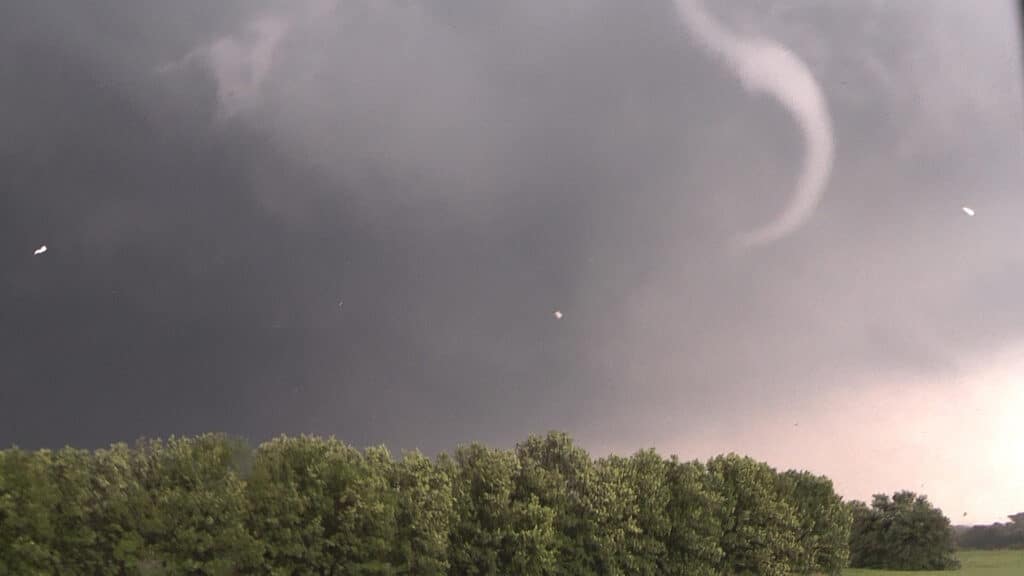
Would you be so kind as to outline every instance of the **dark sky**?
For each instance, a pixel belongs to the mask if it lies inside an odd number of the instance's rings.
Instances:
[[[0,6],[0,445],[94,447],[137,437],[224,431],[259,441],[280,433],[332,434],[357,445],[381,443],[433,453],[473,439],[506,446],[532,432],[566,429],[596,454],[651,446],[689,459],[730,450],[831,475],[849,496],[908,487],[927,492],[951,513],[986,522],[1023,509],[1024,307],[1021,61],[1010,2],[911,1],[901,2],[713,2],[715,18],[735,35],[784,45],[804,63],[826,102],[834,160],[816,206],[781,238],[737,251],[731,239],[772,220],[790,201],[807,153],[801,123],[771,95],[745,90],[737,75],[692,37],[671,2],[410,0],[148,1],[22,2]]]

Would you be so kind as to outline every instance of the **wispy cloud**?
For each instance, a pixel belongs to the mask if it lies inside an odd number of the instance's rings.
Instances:
[[[290,29],[290,23],[282,17],[271,15],[262,15],[250,21],[240,33],[227,35],[194,49],[181,59],[161,67],[160,72],[170,72],[186,66],[198,64],[206,66],[216,81],[220,116],[230,117],[259,104],[262,95],[261,90],[270,72],[279,45]]]

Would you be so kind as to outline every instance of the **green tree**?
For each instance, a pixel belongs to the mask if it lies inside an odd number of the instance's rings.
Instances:
[[[486,576],[506,574],[506,559],[517,556],[505,550],[512,517],[512,497],[518,464],[514,454],[488,448],[478,443],[458,447],[451,458],[441,454],[438,464],[451,480],[454,506],[449,535],[449,561],[451,573],[469,576]],[[520,561],[528,565],[527,560]]]
[[[599,492],[608,496],[603,506],[606,512],[599,530],[606,562],[603,573],[612,574],[649,575],[662,574],[668,561],[668,542],[671,529],[669,510],[671,495],[668,476],[668,463],[652,450],[643,450],[628,458],[610,456],[599,460],[597,464],[599,482],[603,489]]]
[[[397,496],[397,513],[394,563],[397,573],[421,576],[442,576],[448,573],[448,539],[453,507],[452,487],[450,478],[427,458],[416,451],[405,454],[400,462],[395,465],[393,483]]]
[[[325,469],[326,486],[331,503],[324,516],[326,545],[332,549],[332,574],[343,576],[384,575],[394,573],[390,560],[394,545],[396,507],[397,500],[391,484],[393,462],[387,448],[373,446],[361,454],[353,449],[332,453]]]
[[[346,575],[391,574],[395,571],[392,561],[395,545],[397,493],[393,485],[394,464],[386,448],[370,448],[363,453],[337,440],[302,436],[296,438],[280,437],[260,445],[253,461],[251,474],[245,489],[250,509],[247,524],[253,535],[261,544],[262,560],[256,572],[274,576],[328,574]]]
[[[553,573],[569,576],[585,576],[609,572],[611,560],[608,556],[615,552],[606,548],[607,534],[602,534],[610,512],[607,507],[609,501],[608,484],[600,482],[596,467],[586,451],[575,445],[568,434],[552,432],[543,437],[531,436],[515,448],[520,467],[516,480],[516,501],[528,501],[535,496],[539,504],[553,511],[556,542],[556,560]]]
[[[798,553],[797,537],[798,522],[794,509],[778,495],[775,471],[767,465],[735,454],[713,458],[707,465],[712,488],[722,498],[719,517],[722,530],[721,544],[724,555],[720,568],[725,574],[753,574],[768,576],[788,574],[791,570],[790,559]]]
[[[780,475],[765,464],[731,454],[702,463],[663,459],[652,450],[594,460],[566,434],[555,432],[526,439],[509,452],[472,444],[431,460],[414,451],[396,462],[385,447],[358,450],[332,438],[279,437],[252,450],[242,442],[215,434],[114,446],[107,450],[0,451],[0,575],[68,574],[154,576],[252,574],[258,576],[483,575],[574,576],[838,573],[848,551],[853,564],[893,568],[952,567],[949,521],[924,498],[908,493],[876,497],[870,508],[859,502],[844,504],[827,478],[791,471]],[[1024,515],[1014,515],[998,534],[1021,534]]]
[[[51,470],[53,482],[59,494],[53,516],[56,536],[54,546],[57,553],[59,574],[117,575],[135,572],[141,559],[143,539],[139,531],[139,517],[132,503],[139,497],[139,487],[134,474],[132,452],[121,443],[106,450],[88,451],[65,448],[55,453]]]
[[[68,448],[55,452],[50,468],[50,475],[58,495],[51,517],[55,532],[54,545],[55,557],[62,573],[103,574],[110,573],[110,567],[105,566],[103,554],[98,548],[98,531],[103,529],[96,520],[99,504],[93,496],[94,475],[91,466],[91,455],[88,451]]]
[[[536,495],[531,495],[527,501],[512,501],[510,512],[511,519],[510,530],[503,540],[503,551],[501,564],[508,573],[525,576],[540,576],[554,573],[557,559],[556,550],[557,541],[554,525],[554,511],[549,507],[542,505]]]
[[[0,452],[0,576],[29,576],[54,574],[57,563],[57,556],[53,547],[55,539],[55,529],[52,518],[59,496],[50,478],[53,454],[46,450],[27,452],[15,448]]]
[[[799,525],[797,536],[797,547],[791,561],[792,569],[796,572],[806,574],[815,573],[838,574],[848,564],[850,530],[852,515],[840,496],[836,494],[831,479],[808,472],[790,470],[778,476],[779,493],[795,510]]]
[[[857,500],[848,502],[847,506],[852,518],[850,542],[849,546],[850,554],[849,562],[852,567],[864,567],[883,566],[887,552],[885,548],[886,544],[884,540],[885,532],[882,522],[881,514],[862,502]]]
[[[635,489],[631,482],[628,458],[611,455],[595,462],[595,481],[591,491],[591,503],[597,513],[592,517],[594,537],[598,540],[598,552],[591,560],[598,573],[616,576],[629,573],[643,562],[636,554],[639,548],[635,544],[642,536],[638,519],[640,506]]]
[[[709,576],[717,573],[724,556],[721,541],[723,532],[722,517],[719,511],[723,504],[723,498],[711,487],[711,478],[705,465],[699,462],[680,462],[674,455],[667,463],[667,485],[670,497],[666,510],[670,526],[667,542],[668,553],[661,574],[672,576]]]
[[[536,576],[553,573],[557,563],[554,511],[535,494],[516,493],[521,468],[515,453],[490,449],[479,444],[459,446],[452,457],[442,453],[436,465],[451,479],[453,504],[449,535],[449,573],[464,575],[495,575],[514,574],[526,576]]]
[[[957,568],[958,564],[954,557],[954,535],[949,520],[923,496],[919,496],[910,491],[902,491],[891,496],[884,494],[875,495],[870,508],[861,503],[850,504],[853,515],[850,544],[850,561],[852,566],[858,567],[900,570],[936,570]]]
[[[283,436],[261,444],[257,449],[246,491],[250,511],[247,523],[252,534],[262,545],[261,573],[277,576],[310,576],[327,573],[333,563],[329,556],[324,532],[325,516],[335,509],[327,490],[324,469],[330,460],[329,453],[349,450],[339,442],[305,436],[289,438]]]
[[[669,463],[652,449],[637,452],[629,459],[627,468],[629,484],[635,497],[636,507],[636,525],[639,531],[635,538],[630,539],[629,544],[632,563],[625,568],[628,574],[652,575],[661,574],[667,562],[668,543],[672,527],[669,511],[672,494],[669,479]]]
[[[132,503],[142,512],[140,526],[145,546],[143,565],[169,574],[228,575],[251,570],[260,561],[260,545],[247,529],[248,503],[245,496],[243,479],[239,475],[238,464],[244,457],[245,448],[238,442],[218,434],[209,434],[191,438],[170,438],[166,443],[158,441],[140,442],[135,467],[140,479],[142,495]]]

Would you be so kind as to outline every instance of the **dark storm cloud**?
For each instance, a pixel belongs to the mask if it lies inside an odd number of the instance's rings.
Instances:
[[[300,231],[261,209],[251,191],[254,169],[272,167],[279,185],[308,189],[311,212],[317,190],[327,186],[280,155],[261,135],[240,126],[213,126],[218,101],[214,79],[200,69],[179,76],[172,87],[148,72],[192,43],[170,41],[177,32],[196,41],[211,37],[195,31],[218,17],[197,5],[181,7],[186,16],[141,23],[116,9],[92,16],[144,27],[114,27],[108,32],[122,34],[122,51],[150,52],[150,58],[136,60],[107,49],[116,42],[97,31],[93,42],[88,41],[89,13],[75,26],[64,26],[68,13],[26,14],[20,22],[38,32],[4,35],[4,125],[14,128],[5,133],[2,158],[4,291],[3,438],[26,445],[73,443],[94,445],[137,435],[219,429],[265,435],[258,422],[271,416],[273,407],[294,402],[293,389],[308,380],[304,355],[315,348],[294,332],[318,304],[331,311],[338,275],[319,275],[320,265],[310,265],[327,244],[347,245],[348,226],[333,227],[336,218],[324,218],[314,232]],[[33,258],[23,247],[41,238],[51,247],[45,258]],[[307,424],[282,413],[277,425],[285,429]],[[150,47],[148,41],[167,40],[164,51]],[[184,31],[161,29],[168,22],[179,22]]]
[[[803,227],[778,242],[739,255],[728,250],[730,237],[768,221],[789,202],[804,153],[798,125],[774,101],[750,94],[687,38],[671,2],[335,2],[24,3],[3,9],[0,62],[0,229],[2,341],[0,443],[95,445],[139,435],[224,429],[258,439],[280,432],[334,433],[357,444],[380,441],[432,451],[472,438],[503,444],[549,427],[569,429],[592,447],[658,445],[699,452],[710,446],[756,452],[758,435],[727,431],[745,421],[764,423],[798,405],[840,411],[829,403],[854,386],[902,389],[890,374],[937,379],[1020,336],[1018,233],[1021,134],[1019,60],[1007,2],[972,11],[957,2],[710,4],[729,29],[776,39],[804,59],[826,93],[835,131],[835,167],[820,205]]]

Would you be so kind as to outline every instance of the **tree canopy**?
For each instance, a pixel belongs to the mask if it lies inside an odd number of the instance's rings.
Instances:
[[[777,472],[768,465],[732,454],[705,462],[683,462],[646,449],[631,455],[593,458],[564,433],[531,436],[508,451],[471,443],[432,459],[413,451],[396,458],[383,446],[359,450],[335,439],[306,436],[275,438],[252,449],[239,440],[215,434],[115,445],[106,450],[0,450],[0,576],[30,574],[149,575],[471,575],[672,575],[837,573],[845,562],[851,514],[827,479],[802,472]]]
[[[892,495],[875,494],[870,507],[860,502],[851,503],[850,508],[853,519],[850,542],[850,562],[853,567],[876,568],[899,570],[936,570],[956,568],[954,535],[949,519],[929,502],[925,496],[902,490]]]

